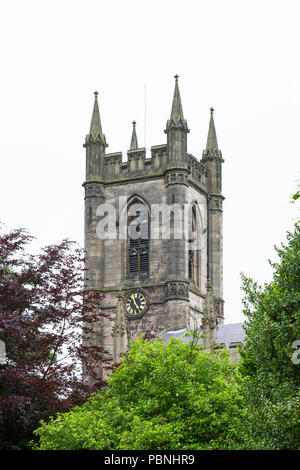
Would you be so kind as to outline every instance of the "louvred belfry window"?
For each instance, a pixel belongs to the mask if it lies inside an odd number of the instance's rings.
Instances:
[[[136,210],[134,215],[129,217],[128,222],[128,228],[129,244],[128,253],[129,275],[148,275],[149,267],[149,241],[148,218],[148,214],[145,208],[144,210]]]
[[[197,216],[195,206],[192,209],[191,217],[191,221],[189,239],[189,243],[193,244],[193,248],[188,250],[188,273],[189,279],[199,286],[199,252],[198,245],[199,239],[198,241],[199,234],[197,228]]]

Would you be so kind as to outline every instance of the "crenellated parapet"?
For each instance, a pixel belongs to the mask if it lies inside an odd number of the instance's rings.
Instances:
[[[119,175],[122,162],[122,154],[123,153],[119,152],[118,153],[106,154],[104,157],[104,178],[112,178],[118,175]]]
[[[104,182],[108,182],[113,181],[120,179],[129,178],[136,176],[143,176],[148,177],[153,171],[153,163],[152,158],[146,159],[146,148],[138,148],[127,151],[127,161],[123,161],[123,156],[122,152],[113,153],[105,155],[104,160],[104,166],[105,168],[104,175],[102,175]]]
[[[166,185],[177,183],[187,184],[192,183],[207,193],[209,171],[206,165],[190,154],[186,154],[180,165],[170,166],[167,157],[167,144],[151,146],[151,154],[150,158],[146,158],[146,148],[140,148],[127,151],[127,161],[123,161],[123,156],[122,152],[109,153],[103,156],[104,166],[104,171],[101,180],[104,183],[114,182],[126,178],[146,178],[157,175],[164,176]]]
[[[151,167],[152,167],[154,171],[156,171],[162,168],[166,168],[167,164],[167,146],[168,145],[164,144],[162,145],[152,146],[151,149]]]
[[[208,180],[209,172],[207,166],[202,162],[196,159],[193,155],[189,154],[187,155],[188,161],[188,169],[190,173],[190,178],[194,184],[198,185],[199,186],[206,191],[207,191],[208,187]]]
[[[146,152],[146,148],[137,149],[139,148],[127,151],[127,155],[129,166],[129,171],[133,173],[141,171],[143,171],[145,167]]]

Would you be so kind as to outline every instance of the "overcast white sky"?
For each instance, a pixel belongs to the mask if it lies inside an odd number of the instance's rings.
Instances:
[[[66,236],[83,244],[83,187],[85,164],[85,152],[82,145],[90,124],[94,90],[98,89],[102,126],[109,145],[108,152],[127,151],[130,143],[132,120],[136,119],[139,144],[144,147],[144,91],[146,82],[147,96],[147,120],[146,144],[149,157],[150,146],[166,143],[166,137],[163,131],[170,113],[174,84],[174,74],[178,74],[184,114],[191,131],[188,137],[188,151],[200,159],[206,142],[210,106],[214,107],[218,139],[225,161],[223,168],[224,220],[224,290],[226,323],[243,321],[239,272],[243,271],[262,283],[270,280],[272,274],[266,259],[275,257],[273,245],[281,242],[299,214],[298,209],[289,203],[290,196],[295,190],[299,176],[300,36],[300,2],[290,0],[183,0],[31,1],[1,1],[0,20],[1,60],[0,115],[0,220],[10,227],[25,226],[38,240],[38,246],[58,242]]]

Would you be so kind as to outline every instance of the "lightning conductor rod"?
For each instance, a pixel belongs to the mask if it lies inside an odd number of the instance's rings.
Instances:
[[[144,148],[146,148],[146,84],[145,82],[144,89]]]

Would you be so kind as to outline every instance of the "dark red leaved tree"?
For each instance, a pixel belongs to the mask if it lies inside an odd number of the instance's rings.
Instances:
[[[102,320],[108,317],[99,310],[102,294],[84,288],[83,251],[73,242],[65,240],[61,244],[45,247],[38,256],[27,253],[26,249],[32,238],[24,229],[18,229],[8,233],[0,233],[0,339],[6,348],[6,358],[0,362],[0,449],[24,449],[31,439],[33,430],[37,428],[41,419],[46,420],[57,412],[64,412],[76,405],[83,403],[89,394],[100,389],[104,384],[96,373],[105,352],[99,344],[95,330],[100,328]],[[82,341],[82,337],[92,339],[92,341]]]

